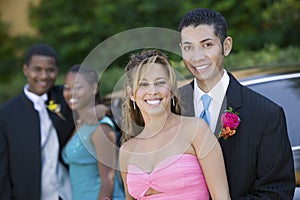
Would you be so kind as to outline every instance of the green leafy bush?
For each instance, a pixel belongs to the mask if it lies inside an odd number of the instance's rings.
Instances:
[[[225,59],[225,68],[229,70],[234,70],[242,68],[250,68],[255,66],[266,67],[264,68],[271,67],[277,65],[287,66],[290,65],[296,65],[300,66],[300,47],[290,47],[283,49],[277,47],[273,45],[269,45],[259,51],[241,51],[238,53],[232,53],[227,57]],[[120,81],[124,75],[124,69],[125,65],[121,66],[113,65],[108,68],[103,74],[100,74],[100,83],[99,85],[100,93],[103,98],[108,94],[119,88],[115,85]],[[1,82],[0,87],[0,103],[16,95],[22,90],[24,85],[26,81],[20,67],[18,72],[13,78],[8,81]],[[175,69],[180,75],[190,79],[191,75],[190,72],[185,68],[182,61],[177,61],[171,60],[171,63]],[[64,80],[64,72],[60,72],[56,82],[58,84],[63,84]]]

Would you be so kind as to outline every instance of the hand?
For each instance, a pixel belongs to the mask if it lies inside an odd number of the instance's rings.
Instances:
[[[101,104],[99,104],[97,105],[91,109],[87,110],[83,116],[79,119],[77,120],[77,124],[81,124],[85,123],[86,124],[93,125],[97,124],[99,120],[100,120],[105,116],[108,111],[108,109],[105,105]]]
[[[107,116],[107,114],[109,110],[104,104],[97,104],[95,107],[96,116],[98,120],[101,120],[106,114]]]

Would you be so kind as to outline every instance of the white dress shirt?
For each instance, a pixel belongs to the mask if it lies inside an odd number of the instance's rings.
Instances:
[[[45,102],[48,98],[46,93],[41,96],[39,96],[33,93],[28,90],[28,83],[24,88],[24,92],[27,97],[33,102],[35,110],[39,111],[39,115],[41,123],[41,149],[42,161],[41,192],[41,200],[56,200],[60,197],[64,200],[71,200],[71,188],[67,170],[59,161],[58,157],[59,155],[59,143],[57,133],[47,112]]]
[[[224,73],[220,81],[207,93],[211,98],[211,102],[209,107],[209,111],[211,116],[210,125],[212,132],[214,132],[217,124],[220,111],[223,102],[229,83],[229,79],[230,79],[226,71],[224,69]],[[206,93],[204,92],[198,87],[196,79],[194,77],[194,103],[195,117],[200,117],[200,115],[203,109],[203,105],[202,103],[201,96]]]

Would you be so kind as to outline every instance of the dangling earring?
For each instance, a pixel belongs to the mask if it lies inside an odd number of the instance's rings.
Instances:
[[[133,105],[133,109],[136,110],[136,106],[134,101],[132,101]]]
[[[174,108],[175,106],[175,98],[173,96],[172,100],[172,104]]]

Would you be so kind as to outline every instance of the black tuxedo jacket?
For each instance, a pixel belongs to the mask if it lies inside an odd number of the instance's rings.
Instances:
[[[9,200],[13,199],[22,200],[40,200],[41,190],[41,150],[40,125],[39,114],[34,108],[33,104],[23,93],[15,98],[1,105],[0,110],[0,200]],[[61,104],[62,108],[61,112],[65,119],[64,121],[55,113],[48,111],[49,115],[58,134],[60,148],[65,144],[74,127],[74,124],[71,111],[64,100],[62,94],[62,87],[54,86],[48,94],[48,99],[52,100],[56,103]]]
[[[239,115],[241,122],[237,130],[236,134],[225,140],[219,137],[219,141],[222,148],[224,158],[231,197],[233,200],[238,199],[280,199],[285,200],[292,199],[294,194],[295,184],[293,161],[290,143],[287,134],[286,121],[283,109],[268,99],[242,85],[229,73],[230,78],[230,82],[225,96],[215,132],[219,133],[222,127],[220,119],[221,114],[229,107],[232,107]],[[193,91],[193,82],[180,88],[181,97],[184,109],[184,115],[189,116],[194,116]]]

